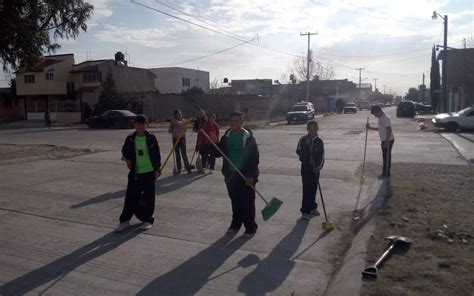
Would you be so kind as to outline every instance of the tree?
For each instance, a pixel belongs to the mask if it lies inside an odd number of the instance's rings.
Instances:
[[[430,86],[431,104],[434,111],[438,111],[439,110],[440,94],[440,74],[439,63],[436,57],[436,53],[435,46],[433,46],[432,53],[431,63],[430,80]]]
[[[9,68],[16,70],[20,68],[29,68],[36,65],[40,56],[44,53],[52,53],[61,47],[57,39],[70,38],[76,38],[81,30],[85,32],[87,29],[86,21],[90,18],[93,12],[93,6],[82,0],[41,0],[37,1],[21,0],[10,0],[6,1],[1,1],[0,18],[1,22],[0,31],[0,57],[3,63],[4,72]]]
[[[419,91],[417,88],[412,88],[414,87],[410,88],[409,88],[408,92],[405,96],[405,100],[416,101],[420,100],[419,99],[420,92]]]
[[[309,74],[310,80],[328,80],[334,78],[335,73],[332,67],[323,65],[320,61],[314,61],[312,51],[310,51],[310,55],[309,57],[310,61],[309,70]],[[291,71],[295,77],[297,81],[306,81],[307,69],[307,57],[302,55],[295,58]]]
[[[105,81],[102,84],[102,88],[101,93],[99,96],[98,104],[97,105],[96,112],[101,113],[108,110],[117,109],[125,109],[129,102],[125,102],[119,95],[116,89],[115,81],[111,72],[109,72],[106,77]]]
[[[195,86],[192,87],[185,91],[182,91],[182,95],[186,101],[192,104],[196,104],[199,100],[203,98],[205,93],[202,88],[197,87]]]

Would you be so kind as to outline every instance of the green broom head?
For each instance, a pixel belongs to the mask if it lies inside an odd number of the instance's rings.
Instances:
[[[261,212],[264,221],[268,221],[279,209],[283,203],[284,202],[275,197],[273,197],[270,201],[265,208],[263,208]]]

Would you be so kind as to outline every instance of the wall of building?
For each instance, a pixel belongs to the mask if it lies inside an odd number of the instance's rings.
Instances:
[[[165,94],[178,94],[190,88],[194,87],[198,87],[202,89],[207,93],[209,92],[209,72],[191,69],[182,68],[176,67],[170,68],[160,68],[148,69],[156,75],[155,84],[156,89],[158,89],[160,93]],[[190,86],[183,86],[182,78],[190,78]]]
[[[0,99],[0,122],[7,122],[14,121],[23,120],[25,119],[24,104],[24,100],[19,98],[18,98],[9,103],[5,101]]]
[[[19,71],[16,76],[17,95],[31,95],[54,94],[66,94],[66,82],[73,80],[69,72],[74,64],[74,58],[71,54],[66,56],[62,57],[62,61],[56,63],[46,67],[42,71],[34,72],[27,72]],[[31,74],[35,75],[35,83],[24,84],[24,78],[25,74]],[[53,80],[46,80],[46,71],[53,69]]]
[[[114,61],[108,61],[98,65],[99,72],[102,72],[102,81],[105,81],[106,77],[111,72],[114,78],[116,87],[118,93],[123,93],[144,92],[153,91],[155,88],[155,75],[150,71],[146,69],[136,68],[116,64]]]

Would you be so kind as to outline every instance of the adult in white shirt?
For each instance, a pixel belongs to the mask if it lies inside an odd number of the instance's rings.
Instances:
[[[379,106],[373,106],[371,109],[371,114],[378,118],[378,127],[371,127],[369,123],[366,124],[366,128],[370,130],[378,131],[380,136],[383,160],[383,171],[380,177],[390,177],[391,160],[391,156],[392,148],[394,143],[394,139],[393,131],[391,125],[391,121],[390,117],[385,114]]]

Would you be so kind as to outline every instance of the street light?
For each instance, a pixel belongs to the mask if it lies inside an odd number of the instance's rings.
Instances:
[[[447,61],[448,55],[447,51],[448,47],[447,48],[448,26],[448,16],[446,15],[443,16],[435,11],[433,11],[432,20],[437,20],[438,16],[443,20],[444,26],[444,38],[443,49],[444,53],[442,63],[442,80],[443,106],[443,110],[441,111],[448,112],[449,112],[450,107],[449,105],[447,91]]]

